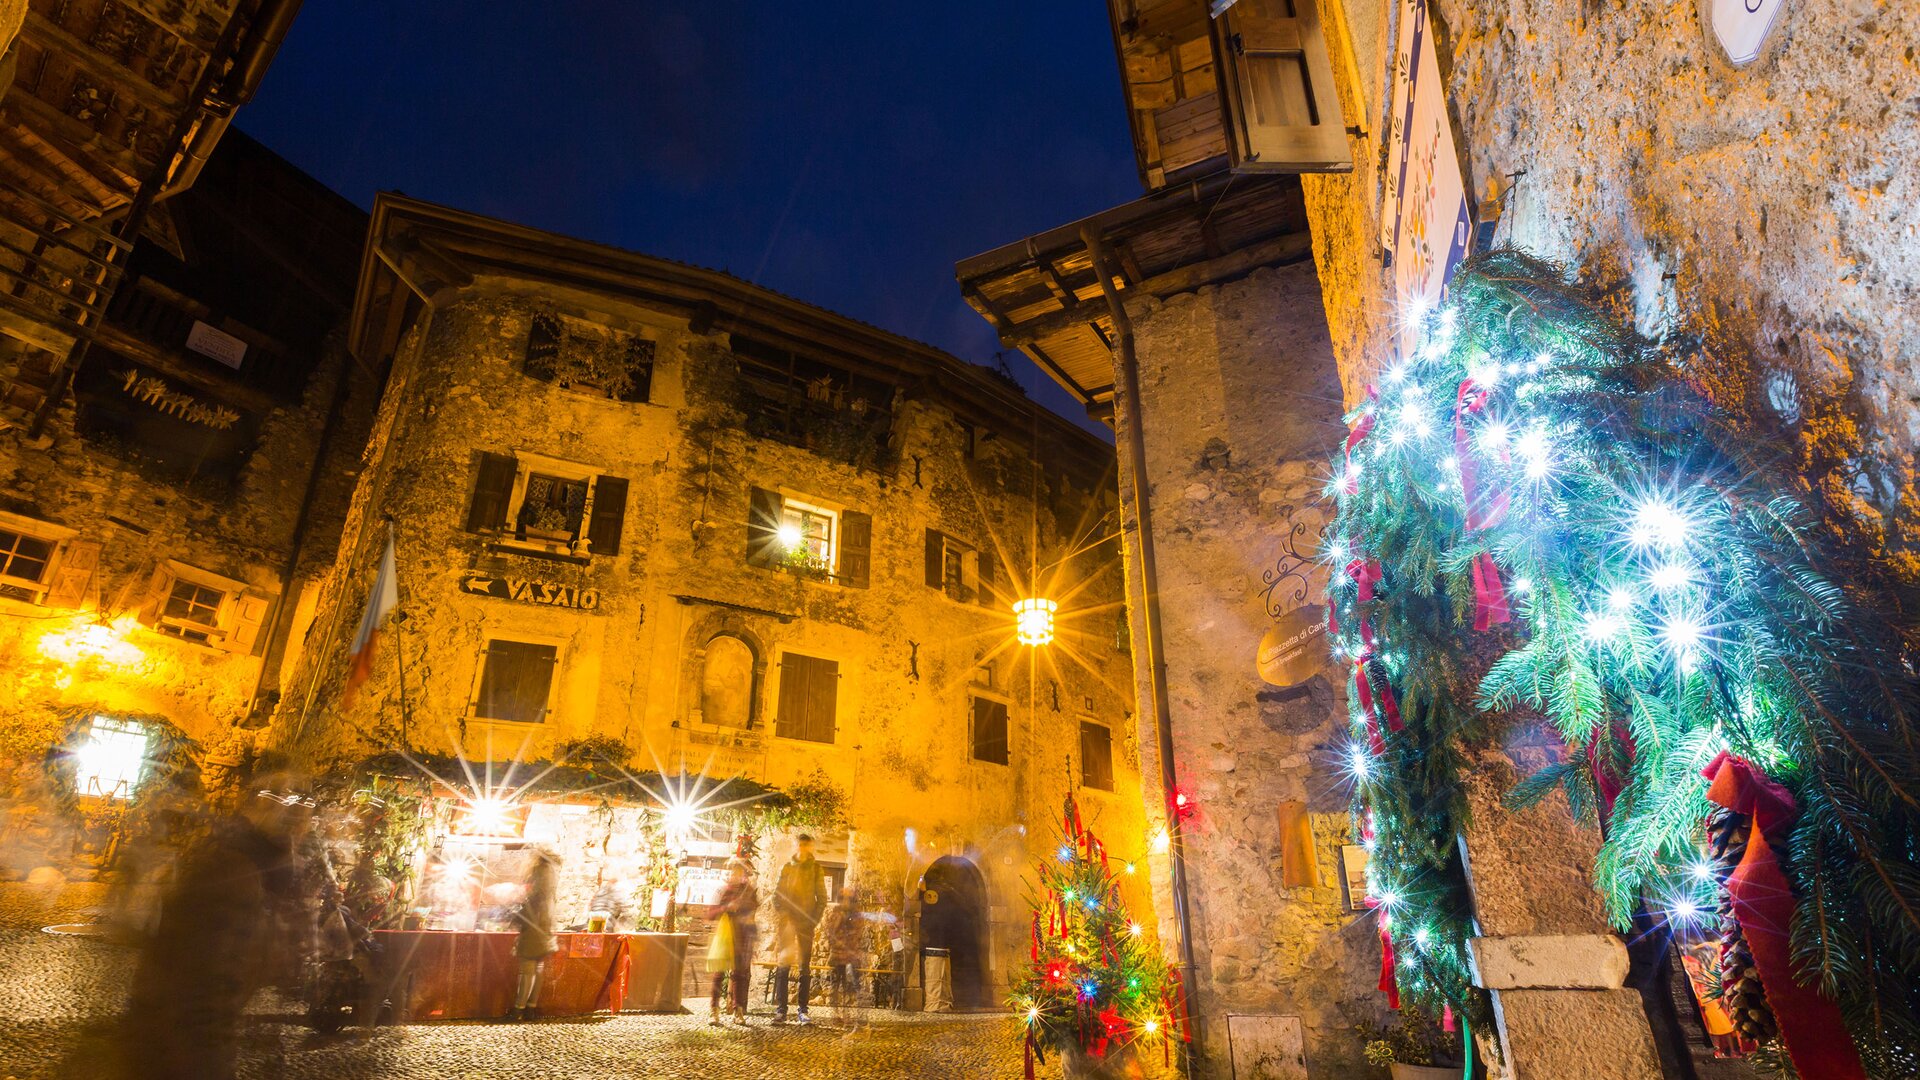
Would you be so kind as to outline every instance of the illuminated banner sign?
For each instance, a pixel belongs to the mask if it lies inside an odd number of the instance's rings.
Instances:
[[[1381,242],[1391,261],[1394,299],[1400,312],[1436,305],[1451,274],[1467,253],[1471,224],[1464,179],[1446,108],[1445,88],[1439,74],[1427,0],[1401,0],[1398,44],[1392,73],[1394,94]],[[1409,355],[1415,343],[1409,330],[1400,343],[1400,355]]]

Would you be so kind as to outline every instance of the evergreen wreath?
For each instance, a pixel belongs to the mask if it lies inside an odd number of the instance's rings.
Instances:
[[[1810,486],[1750,430],[1741,430],[1688,373],[1699,358],[1631,332],[1562,268],[1508,249],[1463,263],[1442,306],[1416,317],[1420,347],[1355,409],[1329,492],[1339,508],[1330,536],[1330,638],[1337,656],[1350,663],[1356,827],[1371,850],[1370,889],[1387,943],[1383,987],[1431,1014],[1459,1007],[1481,1022],[1488,1006],[1470,974],[1471,900],[1459,851],[1468,747],[1488,742],[1499,725],[1545,723],[1565,746],[1559,762],[1522,782],[1508,797],[1516,808],[1561,789],[1577,813],[1605,830],[1593,877],[1616,927],[1725,923],[1737,984],[1763,983],[1801,1076],[1920,1075],[1920,735],[1916,734],[1915,638],[1899,583],[1814,512]],[[1791,930],[1765,942],[1755,925],[1783,915]],[[1727,843],[1735,823],[1768,841]],[[1770,1015],[1742,1033],[1769,1036]]]

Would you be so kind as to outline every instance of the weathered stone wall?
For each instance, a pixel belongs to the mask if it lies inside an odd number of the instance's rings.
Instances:
[[[1920,435],[1920,339],[1909,316],[1920,275],[1920,206],[1911,165],[1920,149],[1920,112],[1913,99],[1920,6],[1871,0],[1783,6],[1769,52],[1747,69],[1732,69],[1701,24],[1696,0],[1565,5],[1519,0],[1438,0],[1440,61],[1462,146],[1470,194],[1501,202],[1500,239],[1574,265],[1588,281],[1612,290],[1624,311],[1647,333],[1697,340],[1701,349],[1691,373],[1761,438],[1775,441],[1837,511],[1913,572],[1920,499],[1913,485],[1914,453]],[[1384,322],[1372,299],[1380,266],[1369,247],[1380,190],[1367,161],[1352,178],[1309,178],[1307,191],[1347,393],[1352,400],[1377,362],[1366,354]],[[1354,56],[1369,56],[1364,33],[1376,0],[1346,3]],[[1384,106],[1376,96],[1350,115],[1376,129]]]
[[[1070,787],[1116,853],[1144,851],[1145,833],[1130,718],[1130,658],[1116,643],[1121,573],[1111,545],[1039,576],[1063,603],[1061,642],[1039,654],[1013,645],[1010,607],[1032,572],[1065,555],[1076,528],[1099,520],[1098,493],[1033,486],[1034,468],[1020,438],[973,439],[935,397],[895,402],[891,452],[880,468],[858,468],[800,447],[750,436],[736,407],[735,362],[726,334],[693,332],[684,318],[598,296],[484,277],[417,323],[400,347],[334,568],[313,597],[313,615],[276,722],[276,738],[319,763],[350,761],[400,742],[442,754],[457,745],[469,759],[546,758],[578,738],[614,737],[632,749],[634,767],[724,777],[738,773],[783,788],[824,778],[847,796],[848,836],[823,838],[822,859],[847,862],[856,881],[878,893],[902,897],[933,858],[964,853],[985,872],[1001,983],[1023,955],[1025,875],[1034,851],[1051,851],[1053,822]],[[464,530],[477,451],[545,454],[630,480],[621,551],[576,565],[497,550],[490,538]],[[866,589],[747,564],[749,490],[757,485],[872,514],[872,574]],[[546,304],[593,325],[644,335],[657,343],[648,403],[624,403],[534,380],[521,369],[533,312]],[[540,725],[481,721],[472,711],[484,637],[494,632],[560,644],[557,706]],[[752,729],[722,728],[699,715],[699,652],[721,630],[751,641],[764,670]],[[837,731],[831,745],[774,736],[783,649],[839,661]],[[350,709],[340,705],[347,645],[369,589],[390,516],[397,548],[401,604],[371,677]],[[931,526],[977,547],[998,565],[992,606],[959,602],[925,584],[925,530]],[[598,609],[579,611],[469,594],[460,585],[470,570],[597,589]],[[971,760],[968,713],[983,662],[994,670],[989,694],[1011,705],[1011,765]],[[1079,720],[1084,716],[1113,726],[1116,792],[1079,789]],[[406,719],[403,727],[399,662],[405,663]],[[786,853],[777,845],[764,856],[770,868]]]
[[[15,772],[8,784],[6,842],[0,845],[0,868],[16,871],[68,861],[75,823],[55,813],[39,778],[43,759],[71,726],[96,712],[163,720],[197,743],[201,753],[236,751],[236,730],[252,713],[267,648],[265,626],[252,649],[234,651],[163,634],[143,626],[136,614],[152,601],[150,584],[157,565],[171,558],[245,583],[248,591],[277,605],[301,506],[337,382],[348,371],[344,350],[334,350],[297,405],[275,409],[263,419],[259,444],[229,490],[209,490],[162,481],[117,452],[104,449],[75,434],[71,406],[57,411],[42,444],[29,443],[18,430],[0,436],[0,509],[72,530],[74,542],[100,544],[99,561],[76,607],[64,607],[0,598],[0,669],[7,672],[7,693],[0,703],[0,754]]]
[[[1338,850],[1348,839],[1344,670],[1330,663],[1302,686],[1285,689],[1267,685],[1256,672],[1256,648],[1276,615],[1319,600],[1326,583],[1314,551],[1331,508],[1318,501],[1328,448],[1340,436],[1340,390],[1313,267],[1300,265],[1258,271],[1243,280],[1129,308],[1135,328],[1177,778],[1199,807],[1185,834],[1197,974],[1191,1000],[1203,1026],[1203,1076],[1231,1076],[1225,1014],[1275,1014],[1301,1018],[1308,1070],[1321,1077],[1363,1067],[1352,1025],[1377,1017],[1378,944],[1370,919],[1343,911]],[[1283,800],[1302,800],[1310,813],[1320,886],[1287,887],[1283,882],[1279,809]],[[1138,684],[1143,770],[1159,793],[1151,692],[1142,657]],[[1164,935],[1173,936],[1165,859],[1152,861]],[[1136,564],[1129,566],[1136,642],[1143,640]],[[1121,427],[1122,466],[1133,432]],[[1129,497],[1127,529],[1137,527]]]

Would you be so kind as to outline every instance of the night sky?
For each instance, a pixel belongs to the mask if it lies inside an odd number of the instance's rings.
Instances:
[[[253,102],[238,113],[238,126],[361,206],[383,189],[625,248],[715,268],[988,364],[998,345],[988,325],[961,300],[951,270],[957,260],[1139,196],[1105,6],[1095,0],[982,0],[973,4],[782,3],[754,0],[427,4],[371,0],[308,0]],[[1016,377],[1044,403],[1095,431],[1082,409],[1018,352],[1008,353]]]

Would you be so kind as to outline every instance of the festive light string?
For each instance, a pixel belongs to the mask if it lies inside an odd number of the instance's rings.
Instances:
[[[1356,830],[1370,853],[1369,890],[1383,942],[1382,989],[1438,1017],[1458,1007],[1474,1024],[1492,1020],[1484,992],[1474,986],[1467,944],[1475,929],[1458,844],[1466,745],[1489,740],[1493,716],[1522,709],[1540,716],[1566,743],[1567,758],[1515,789],[1516,802],[1564,789],[1576,810],[1596,811],[1609,830],[1594,870],[1609,917],[1624,930],[1642,908],[1676,926],[1718,927],[1728,874],[1701,855],[1708,772],[1731,758],[1787,782],[1804,813],[1786,858],[1799,888],[1847,931],[1821,936],[1818,921],[1795,921],[1798,971],[1826,978],[1875,1076],[1920,1074],[1914,983],[1920,952],[1920,891],[1920,769],[1908,707],[1916,697],[1911,658],[1883,612],[1867,612],[1829,577],[1841,558],[1791,497],[1796,480],[1754,462],[1751,440],[1728,427],[1666,357],[1583,298],[1554,268],[1511,252],[1493,252],[1463,266],[1444,306],[1407,312],[1420,341],[1410,358],[1390,368],[1354,413],[1327,493],[1339,506],[1324,557],[1329,567],[1329,647],[1352,670],[1351,741],[1342,756],[1355,793]]]

